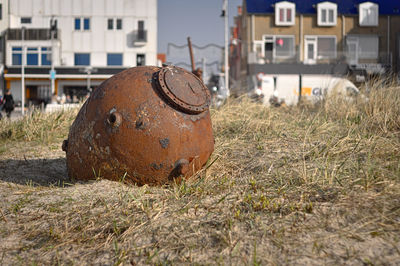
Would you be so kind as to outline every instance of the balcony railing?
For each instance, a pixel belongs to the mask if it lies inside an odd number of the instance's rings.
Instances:
[[[146,43],[147,41],[147,31],[145,30],[138,30],[133,32],[133,43],[135,44]]]
[[[50,40],[51,38],[51,33],[50,29],[47,29],[41,28],[39,29],[25,29],[24,32],[24,40]],[[8,29],[6,35],[7,40],[22,40],[22,34],[23,30],[21,29]],[[58,39],[58,32],[57,30],[54,34],[54,39]]]
[[[278,64],[289,63],[312,64],[336,64],[340,63],[344,64],[348,64],[349,66],[360,67],[367,65],[374,65],[378,64],[384,66],[392,66],[392,54],[384,52],[375,53],[367,52],[350,53],[346,51],[335,51],[325,52],[319,55],[317,54],[310,56],[303,53],[303,60],[301,60],[301,56],[299,51],[288,51],[285,53],[275,53],[271,52],[266,54],[266,56],[261,56],[260,53],[251,52],[248,56],[248,64]]]

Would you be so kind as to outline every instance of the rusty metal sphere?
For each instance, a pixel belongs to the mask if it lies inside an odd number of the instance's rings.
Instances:
[[[146,66],[130,68],[112,77],[104,82],[96,89],[83,105],[70,129],[68,140],[64,141],[62,148],[66,152],[68,173],[71,178],[87,180],[100,177],[115,180],[122,180],[140,185],[147,184],[157,185],[162,184],[179,177],[188,178],[196,172],[206,163],[214,148],[214,141],[209,110],[210,96],[208,90],[197,76],[183,69],[173,66],[158,67]]]

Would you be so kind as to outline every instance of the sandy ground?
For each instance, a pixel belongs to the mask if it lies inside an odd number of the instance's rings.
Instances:
[[[127,186],[123,184],[104,180],[83,183],[70,181],[67,176],[64,153],[54,146],[40,150],[36,147],[17,146],[10,148],[10,159],[0,158],[0,228],[1,265],[10,265],[30,263],[49,264],[104,264],[159,263],[163,262],[213,264],[280,264],[329,265],[346,264],[363,265],[367,264],[392,265],[400,263],[399,227],[400,219],[395,214],[399,212],[400,200],[393,192],[388,191],[384,194],[378,192],[344,195],[338,196],[334,189],[319,192],[315,197],[312,211],[281,212],[276,210],[266,211],[248,208],[249,201],[240,192],[248,179],[238,179],[236,185],[230,180],[225,180],[225,186],[237,192],[225,189],[218,194],[200,195],[177,191],[181,187],[156,188]],[[218,180],[211,180],[218,189],[205,185],[204,189],[219,190]],[[388,201],[384,205],[382,196]]]

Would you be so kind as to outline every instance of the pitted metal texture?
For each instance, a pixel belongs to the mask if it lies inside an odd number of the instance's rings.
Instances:
[[[88,180],[101,177],[113,180],[122,180],[140,185],[147,184],[156,185],[163,184],[176,178],[188,178],[200,169],[206,163],[214,148],[214,141],[209,110],[210,96],[208,90],[198,78],[184,69],[172,66],[167,66],[162,68],[147,66],[128,69],[112,77],[104,82],[95,90],[82,107],[70,129],[69,135],[63,146],[67,156],[67,167],[69,176],[78,179]]]

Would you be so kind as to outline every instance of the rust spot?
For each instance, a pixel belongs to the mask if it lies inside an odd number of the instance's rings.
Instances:
[[[140,118],[136,121],[135,126],[135,128],[140,130],[144,130],[146,126],[145,125],[144,121]]]
[[[189,161],[185,159],[179,159],[179,160],[175,162],[174,167],[169,176],[169,179],[172,180],[181,176],[185,176],[189,171],[190,170],[189,165]]]
[[[156,170],[159,170],[163,168],[163,164],[159,164],[154,163],[150,164],[151,167]]]
[[[165,139],[160,139],[159,141],[160,143],[162,148],[165,149],[168,147],[169,143],[169,138],[163,138]]]

